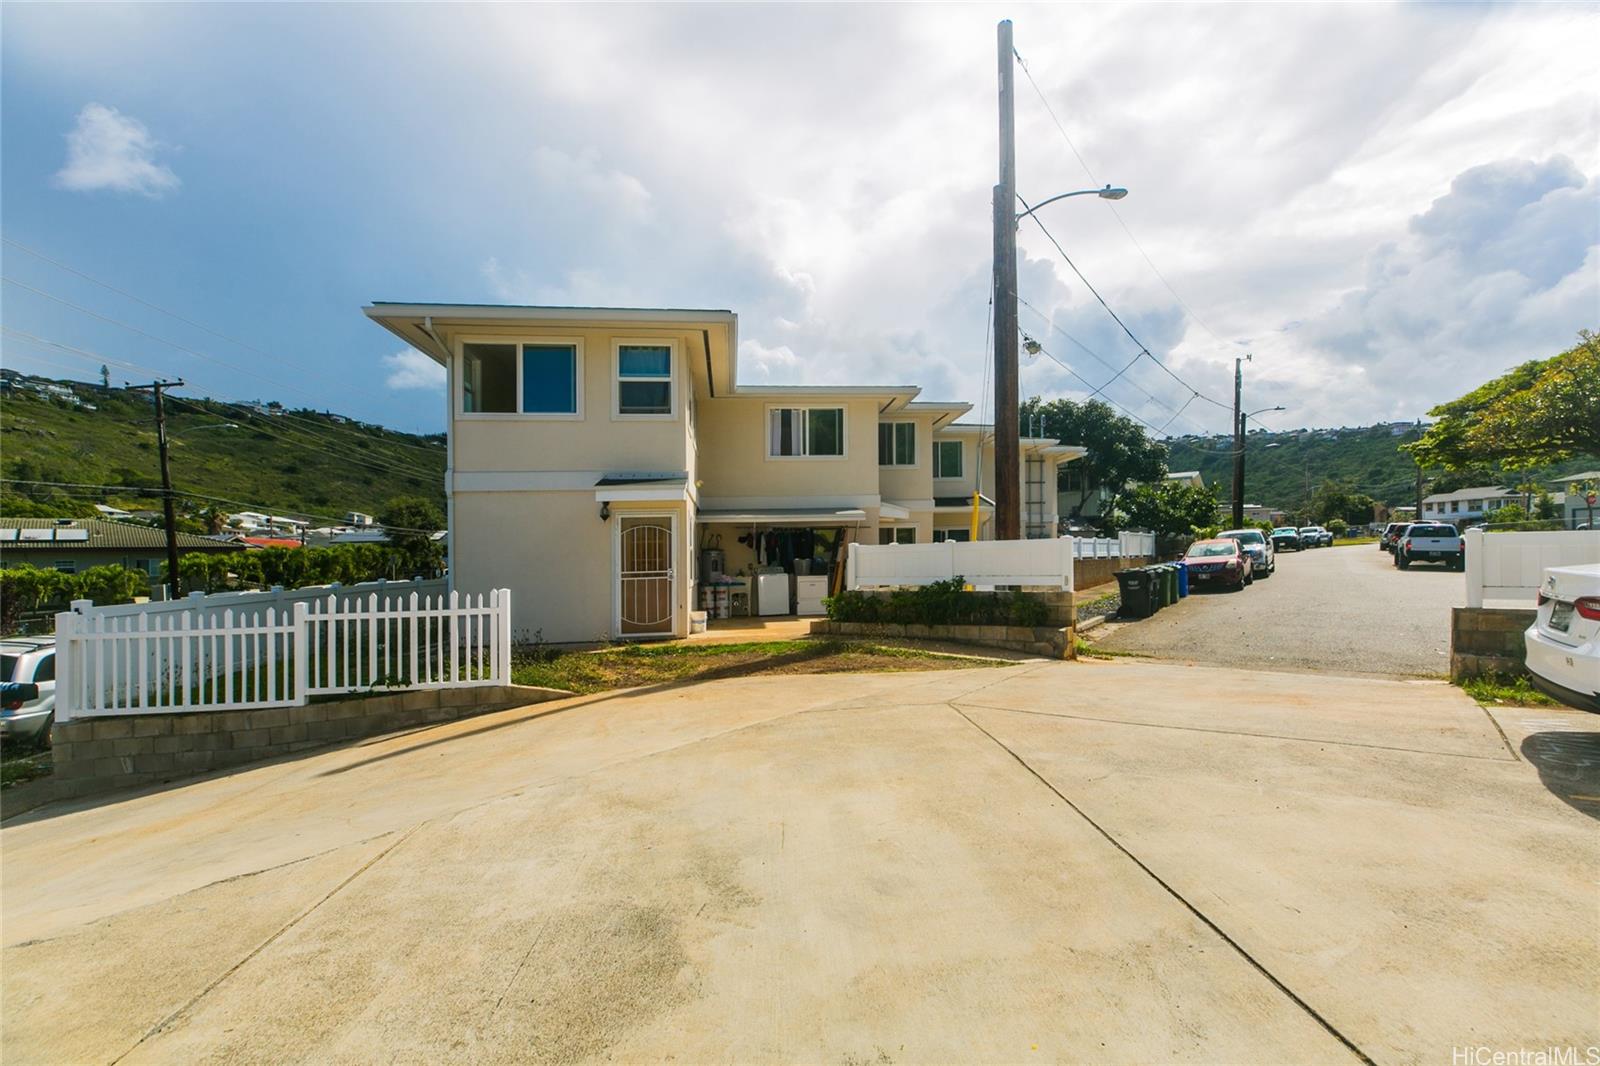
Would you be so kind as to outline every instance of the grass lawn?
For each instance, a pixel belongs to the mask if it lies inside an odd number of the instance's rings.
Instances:
[[[1558,703],[1533,687],[1524,675],[1516,678],[1496,677],[1484,677],[1469,679],[1460,683],[1463,691],[1481,704],[1494,704],[1528,706],[1554,706]]]
[[[796,674],[961,669],[1012,665],[1002,660],[957,656],[868,642],[808,639],[778,642],[703,645],[681,644],[636,644],[596,651],[514,651],[512,681],[517,684],[557,688],[582,694],[661,683],[693,681],[762,674]]]
[[[52,771],[51,753],[48,749],[40,750],[29,748],[9,746],[0,751],[0,788],[9,788],[33,779],[49,775]]]

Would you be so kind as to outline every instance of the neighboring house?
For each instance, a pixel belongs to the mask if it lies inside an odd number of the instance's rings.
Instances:
[[[1600,520],[1600,498],[1591,507],[1582,488],[1587,484],[1594,487],[1600,497],[1600,471],[1587,471],[1559,479],[1564,492],[1556,494],[1560,506],[1563,523],[1568,529],[1586,522],[1593,529],[1597,520]]]
[[[1454,492],[1429,495],[1423,498],[1421,521],[1442,521],[1457,524],[1484,520],[1487,514],[1509,503],[1522,503],[1523,494],[1497,486],[1464,488]]]
[[[513,591],[513,628],[555,642],[688,634],[689,611],[697,604],[702,549],[720,549],[724,574],[818,569],[846,543],[922,543],[967,535],[974,490],[993,499],[993,440],[985,426],[956,424],[970,404],[921,402],[912,385],[767,386],[739,384],[737,316],[728,311],[379,304],[363,309],[369,317],[446,367],[449,401],[446,484],[452,587],[473,594],[504,586]],[[1027,530],[1053,536],[1055,467],[1085,453],[1057,441],[1023,441],[1020,481]],[[984,502],[982,536],[992,529],[992,503]]]
[[[1183,471],[1179,472],[1170,472],[1166,475],[1164,480],[1168,482],[1178,482],[1196,488],[1204,489],[1204,482],[1199,471]]]
[[[132,517],[131,512],[105,504],[95,504],[94,508],[99,512],[102,517],[108,520],[115,520],[126,519]]]
[[[376,519],[372,515],[359,512],[347,512],[344,519],[348,525],[360,527],[369,527],[375,525]]]
[[[165,531],[143,525],[94,519],[36,519],[0,517],[0,566],[30,565],[72,573],[103,565],[118,565],[159,578],[166,559]],[[179,532],[177,536],[179,552],[238,552],[243,545],[216,541],[208,537]]]

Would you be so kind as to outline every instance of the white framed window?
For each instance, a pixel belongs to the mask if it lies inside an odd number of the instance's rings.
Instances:
[[[965,542],[970,542],[970,530],[961,528],[950,528],[946,529],[934,529],[933,534],[933,543],[942,543],[946,541]]]
[[[613,419],[674,419],[677,411],[676,369],[679,363],[676,342],[671,340],[620,338],[613,341],[612,366],[612,403],[611,414]]]
[[[72,574],[76,573],[77,567],[76,561],[72,560],[58,560],[53,565],[53,569],[61,573]]]
[[[575,337],[475,337],[459,342],[456,409],[459,418],[474,419],[576,420],[583,418],[583,341]]]
[[[879,533],[879,545],[899,544],[906,545],[915,544],[915,527],[881,527]]]
[[[962,442],[958,440],[934,441],[933,459],[934,465],[933,477],[937,478],[950,479],[963,477],[963,451]]]
[[[910,421],[879,422],[879,465],[885,467],[915,467],[917,463],[915,423]]]
[[[767,455],[769,459],[843,459],[847,454],[845,411],[844,407],[768,407],[768,442]]]

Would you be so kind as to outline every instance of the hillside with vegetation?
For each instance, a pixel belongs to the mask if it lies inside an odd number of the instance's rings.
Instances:
[[[1249,433],[1246,452],[1246,502],[1294,511],[1304,506],[1323,482],[1334,482],[1390,506],[1414,503],[1417,466],[1400,445],[1417,440],[1421,432],[1417,427],[1379,426]],[[1506,471],[1491,465],[1468,471],[1451,472],[1429,469],[1425,478],[1425,493],[1477,485],[1499,484],[1511,487],[1530,480],[1549,484],[1568,474],[1597,469],[1600,459],[1582,456],[1557,463],[1544,464],[1525,472]],[[1167,442],[1169,471],[1198,470],[1208,485],[1217,485],[1219,498],[1231,499],[1232,440],[1226,436],[1170,438]]]
[[[444,436],[403,433],[324,412],[189,398],[179,390],[166,401],[172,478],[183,511],[193,514],[207,507],[339,519],[348,511],[378,512],[394,497],[421,497],[443,507]],[[53,382],[70,389],[71,397],[39,393],[27,385],[44,379],[13,379],[0,403],[0,509],[5,515],[92,516],[95,502],[134,510],[159,508],[160,468],[151,394],[72,381]]]

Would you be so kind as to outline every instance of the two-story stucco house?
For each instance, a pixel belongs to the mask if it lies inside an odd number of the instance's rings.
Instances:
[[[702,549],[716,549],[725,574],[830,574],[843,543],[918,543],[969,536],[974,492],[981,494],[980,538],[992,530],[993,442],[987,427],[957,423],[970,404],[920,402],[914,385],[761,386],[738,383],[736,314],[723,310],[623,309],[374,303],[365,314],[446,368],[449,412],[446,480],[452,587],[467,593],[510,587],[518,638],[562,642],[686,635],[702,575]],[[1056,535],[1055,469],[1084,452],[1052,440],[1023,440],[1022,499],[1028,536]]]

